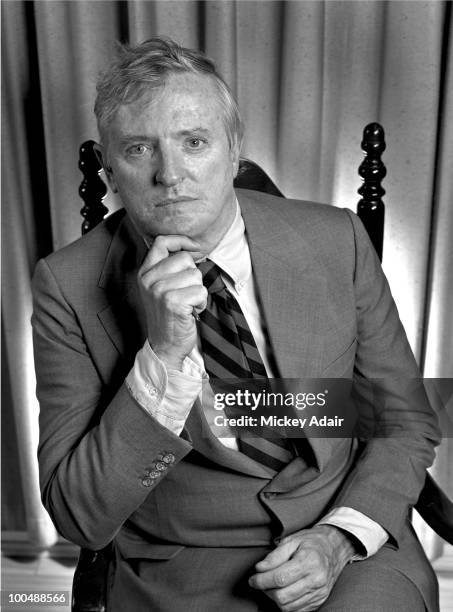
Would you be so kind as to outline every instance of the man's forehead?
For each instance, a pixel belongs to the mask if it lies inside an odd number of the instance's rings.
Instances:
[[[161,115],[187,124],[187,128],[191,127],[196,128],[198,124],[206,129],[213,128],[215,124],[223,124],[223,111],[215,86],[210,78],[204,75],[188,73],[177,73],[167,78],[163,84],[145,89],[137,100],[119,106],[113,119],[111,127],[115,130],[131,127],[150,120],[154,122]],[[193,122],[193,126],[188,125]]]

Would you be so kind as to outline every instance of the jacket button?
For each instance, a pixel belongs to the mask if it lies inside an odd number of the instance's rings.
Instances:
[[[145,478],[141,480],[142,484],[142,485],[146,487],[150,487],[153,483],[153,480],[150,478]]]
[[[173,453],[167,453],[163,455],[162,460],[163,462],[167,464],[171,464],[174,463],[175,459],[175,457]]]
[[[149,474],[150,479],[155,479],[159,477],[161,473],[155,470],[151,470]]]
[[[155,466],[156,470],[161,471],[163,471],[167,469],[167,465],[165,463],[161,462],[157,462]]]
[[[265,498],[268,499],[274,499],[277,495],[276,493],[272,492],[265,492],[264,495]]]

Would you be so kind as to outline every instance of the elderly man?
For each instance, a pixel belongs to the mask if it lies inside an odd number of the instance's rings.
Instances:
[[[84,547],[99,549],[113,539],[115,556],[108,602],[110,611],[183,611],[437,610],[435,578],[408,521],[408,508],[416,502],[437,435],[433,413],[415,408],[397,385],[388,383],[386,404],[400,429],[412,422],[410,435],[378,437],[361,446],[355,439],[304,439],[216,437],[209,426],[201,391],[207,380],[230,378],[351,378],[354,370],[362,379],[401,380],[419,376],[386,282],[363,227],[352,212],[306,202],[283,200],[251,191],[234,191],[243,127],[235,100],[208,58],[167,40],[155,38],[134,47],[126,47],[100,80],[95,108],[101,138],[97,149],[111,187],[125,206],[85,237],[39,262],[34,279],[35,310],[33,320],[41,422],[39,456],[43,501],[62,536]]]

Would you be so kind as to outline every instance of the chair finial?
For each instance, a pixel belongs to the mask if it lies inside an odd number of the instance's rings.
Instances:
[[[379,257],[382,261],[384,219],[385,207],[381,197],[386,193],[380,183],[386,175],[386,168],[381,159],[382,154],[386,147],[384,129],[380,124],[375,122],[367,125],[364,130],[361,146],[365,156],[359,168],[359,174],[363,180],[363,184],[357,192],[362,196],[358,204],[357,211],[358,215],[364,224]]]
[[[82,144],[79,150],[79,161],[78,165],[84,177],[79,189],[79,194],[84,202],[84,207],[80,210],[81,214],[84,218],[82,225],[82,234],[85,234],[102,221],[105,216],[108,212],[108,208],[102,203],[107,193],[107,187],[99,176],[102,167],[94,151],[94,140],[88,140]]]

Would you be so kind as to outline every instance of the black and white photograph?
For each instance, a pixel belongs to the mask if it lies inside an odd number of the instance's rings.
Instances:
[[[1,610],[27,612],[453,612],[453,3],[446,0],[1,0],[2,98],[2,195]]]

